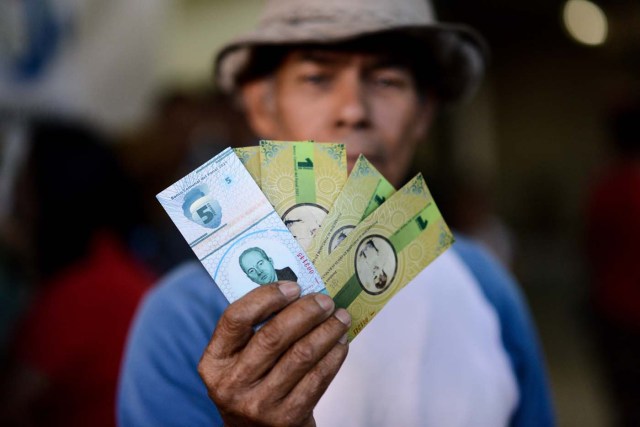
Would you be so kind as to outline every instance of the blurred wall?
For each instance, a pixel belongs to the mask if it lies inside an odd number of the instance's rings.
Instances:
[[[608,117],[613,109],[640,92],[640,2],[598,0],[609,21],[609,39],[601,46],[591,47],[578,44],[571,39],[562,26],[563,1],[517,2],[498,0],[479,2],[449,0],[437,2],[443,19],[467,22],[487,37],[492,53],[488,77],[477,98],[470,104],[446,117],[443,142],[431,141],[450,146],[446,159],[456,173],[473,182],[487,182],[494,209],[511,230],[515,239],[515,260],[513,269],[528,297],[546,353],[560,426],[612,426],[615,410],[594,338],[587,300],[590,283],[585,257],[585,212],[587,196],[596,177],[611,158]]]
[[[257,20],[262,0],[175,0],[167,21],[166,27],[160,42],[161,48],[158,69],[158,77],[161,84],[191,86],[210,83],[213,59],[213,55],[224,42],[237,35],[242,34],[250,29]]]
[[[26,0],[0,3],[0,112],[62,116],[88,121],[106,130],[119,130],[137,125],[145,118],[156,86],[158,40],[165,28],[164,22],[171,0],[88,0],[84,1],[66,0]]]

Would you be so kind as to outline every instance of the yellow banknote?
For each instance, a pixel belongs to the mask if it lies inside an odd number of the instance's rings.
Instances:
[[[307,249],[345,183],[347,176],[346,152],[343,144],[325,143],[270,141],[260,141],[261,189],[303,249]]]
[[[352,324],[348,333],[348,339],[352,340],[395,294],[453,243],[453,237],[430,194],[420,173],[353,229],[340,245],[326,257],[320,257],[315,265],[337,306],[346,308],[352,317]]]
[[[326,257],[336,248],[359,223],[376,209],[390,196],[395,192],[394,188],[375,168],[364,156],[360,155],[353,168],[346,182],[342,191],[338,196],[319,230],[313,238],[306,252],[309,258],[315,264],[319,257]]]
[[[260,172],[260,151],[259,146],[251,146],[247,147],[242,147],[234,148],[233,150],[256,183],[260,186],[261,185]]]

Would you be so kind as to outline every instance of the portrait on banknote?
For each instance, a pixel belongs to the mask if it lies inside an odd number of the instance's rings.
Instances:
[[[328,212],[325,209],[317,204],[313,203],[301,203],[292,207],[285,212],[282,218],[284,223],[292,234],[300,244],[304,248],[308,247],[313,238],[319,229]]]
[[[379,235],[370,235],[363,238],[358,245],[356,252],[355,265],[356,275],[359,283],[363,290],[369,294],[374,295],[383,293],[390,285],[395,277],[397,269],[397,255],[390,241],[384,237]]]
[[[245,288],[247,292],[259,286],[282,280],[297,281],[299,276],[298,267],[295,257],[287,247],[276,240],[270,240],[263,238],[253,238],[249,236],[231,249],[221,262],[227,264],[232,277],[237,281],[234,285]]]
[[[281,269],[276,269],[273,260],[262,248],[254,246],[244,250],[239,257],[239,265],[250,280],[259,285],[263,285],[280,280],[287,280],[296,281],[297,277],[291,268],[287,266]]]

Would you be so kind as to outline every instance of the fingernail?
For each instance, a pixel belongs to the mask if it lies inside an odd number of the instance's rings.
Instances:
[[[285,282],[278,285],[279,289],[282,293],[284,295],[289,299],[293,299],[297,297],[300,293],[300,286],[295,282]]]
[[[348,340],[348,335],[346,333],[337,341],[341,344],[347,344]]]
[[[326,311],[332,310],[334,306],[334,302],[333,301],[329,296],[321,294],[317,294],[314,298],[318,305]]]
[[[338,309],[334,314],[335,317],[341,322],[347,326],[351,326],[351,317],[349,313],[344,309]]]

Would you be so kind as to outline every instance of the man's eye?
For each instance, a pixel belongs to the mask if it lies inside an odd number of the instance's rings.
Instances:
[[[255,274],[256,270],[253,268],[252,268],[248,270],[248,273],[251,274]]]
[[[401,72],[384,72],[373,76],[373,82],[377,87],[384,88],[403,88],[407,87],[410,83],[410,78]]]
[[[375,82],[376,85],[381,87],[390,88],[401,88],[405,86],[405,84],[404,80],[395,78],[378,78]]]
[[[261,261],[263,260],[259,261],[257,265],[260,266],[264,265],[263,264],[263,261]]]
[[[307,74],[303,74],[300,78],[301,82],[313,85],[324,85],[330,81],[330,75],[323,73],[309,73]]]

